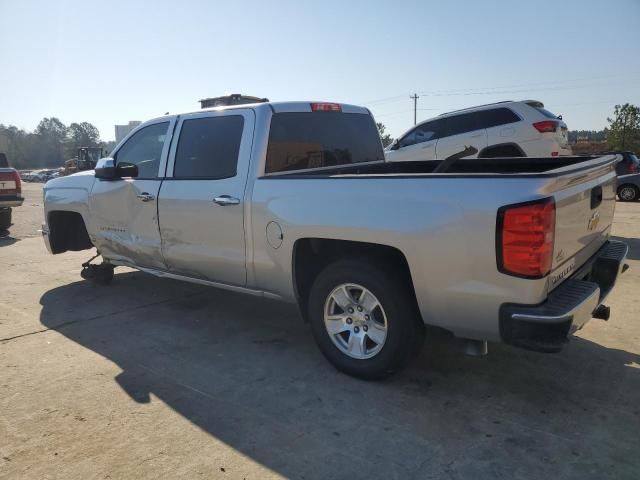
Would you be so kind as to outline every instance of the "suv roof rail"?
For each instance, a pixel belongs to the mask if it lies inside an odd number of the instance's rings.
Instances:
[[[505,100],[507,101],[502,101],[479,105],[465,108],[443,113],[438,116],[441,116],[448,115],[448,114],[461,112],[478,108],[487,107],[489,106],[502,104],[507,103],[511,103],[514,101],[512,100]]]

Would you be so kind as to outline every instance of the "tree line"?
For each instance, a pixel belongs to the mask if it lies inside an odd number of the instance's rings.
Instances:
[[[71,123],[68,127],[56,117],[46,117],[41,120],[34,131],[29,132],[12,125],[0,124],[0,150],[7,155],[10,164],[14,167],[20,169],[49,168],[56,168],[62,166],[67,159],[75,158],[79,147],[99,147],[108,148],[113,142],[106,143],[101,141],[99,131],[95,126],[88,122]]]

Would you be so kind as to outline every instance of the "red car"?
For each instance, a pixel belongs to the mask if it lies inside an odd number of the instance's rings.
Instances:
[[[20,176],[15,169],[10,168],[5,154],[0,152],[0,232],[7,230],[12,222],[12,207],[16,207],[21,206],[24,200],[21,194],[21,181]]]

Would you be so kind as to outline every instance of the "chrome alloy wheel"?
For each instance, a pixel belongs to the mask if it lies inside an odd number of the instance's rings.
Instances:
[[[325,302],[324,311],[324,322],[326,330],[331,339],[341,352],[353,358],[360,359],[371,358],[380,352],[386,341],[388,325],[386,315],[379,300],[366,288],[356,284],[349,283],[339,285],[330,293]]]
[[[636,195],[636,190],[632,187],[625,187],[620,190],[619,195],[622,200],[629,201],[634,199]]]

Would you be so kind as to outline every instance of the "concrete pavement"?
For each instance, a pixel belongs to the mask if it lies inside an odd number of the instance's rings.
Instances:
[[[364,382],[339,374],[324,360],[293,306],[118,269],[112,287],[95,287],[79,278],[80,264],[90,256],[88,251],[50,257],[37,235],[41,214],[41,186],[27,183],[25,206],[15,211],[12,236],[0,240],[0,478],[22,479],[191,478],[381,478],[640,479],[640,327],[638,323],[640,275],[640,204],[618,204],[614,234],[631,244],[630,267],[607,302],[613,308],[610,322],[592,320],[560,355],[543,355],[491,344],[487,358],[462,357],[455,341],[440,334],[431,334],[419,358],[400,374],[384,382]]]

